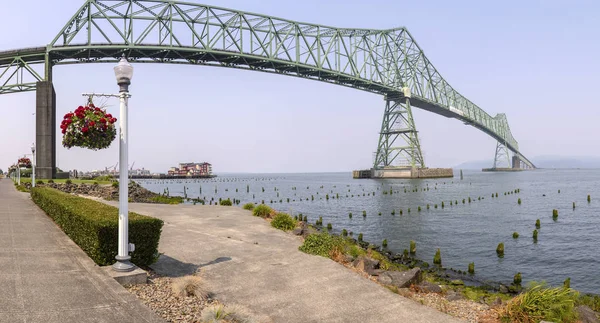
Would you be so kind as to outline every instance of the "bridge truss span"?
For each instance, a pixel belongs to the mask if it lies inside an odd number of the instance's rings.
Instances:
[[[187,2],[156,0],[87,0],[47,46],[8,52],[0,52],[0,94],[34,90],[37,81],[51,81],[53,65],[117,61],[124,54],[132,61],[142,63],[176,63],[230,67],[282,74],[327,82],[396,98],[402,106],[415,107],[460,120],[483,131],[503,144],[528,165],[534,167],[520,152],[517,142],[511,132],[505,115],[500,114],[493,117],[455,90],[441,75],[431,63],[407,29],[403,27],[383,30],[340,28],[299,22],[258,14]],[[410,165],[423,164],[418,139],[409,143],[412,152],[418,147],[418,153],[407,156]],[[387,167],[390,159],[381,155],[374,167]],[[380,142],[378,147],[394,145]],[[385,152],[378,150],[378,154],[398,152]],[[409,96],[410,104],[404,102]]]

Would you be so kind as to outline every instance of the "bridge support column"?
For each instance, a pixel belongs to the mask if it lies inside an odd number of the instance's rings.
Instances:
[[[56,177],[56,96],[52,81],[43,81],[37,83],[36,98],[36,146],[37,150],[36,157],[36,177],[40,179],[51,179]]]
[[[501,167],[502,160],[506,159],[507,165],[506,163],[506,168],[510,168],[511,166],[511,161],[509,151],[506,145],[505,145],[498,141],[497,143],[494,161],[493,169],[499,168],[499,164],[501,169],[502,168],[504,167]]]
[[[520,156],[514,155],[512,158],[512,168],[515,169],[520,169],[521,167],[521,161],[519,157]]]
[[[389,167],[398,167],[423,168],[425,167],[417,132],[412,113],[410,101],[410,90],[404,87],[403,94],[394,95],[385,95],[385,107],[378,145],[373,168],[378,169]]]

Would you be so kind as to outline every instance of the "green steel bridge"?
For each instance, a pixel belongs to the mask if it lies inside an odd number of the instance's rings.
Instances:
[[[461,121],[482,131],[497,140],[494,168],[504,161],[512,168],[536,168],[521,152],[517,142],[511,133],[505,114],[490,115],[457,91],[446,81],[432,64],[407,29],[403,27],[381,30],[339,28],[294,21],[258,14],[187,2],[159,0],[86,0],[50,43],[46,46],[5,51],[0,51],[0,94],[30,91],[36,91],[36,139],[38,150],[37,163],[41,179],[54,176],[56,141],[56,103],[52,81],[53,67],[58,65],[88,63],[115,62],[124,55],[134,63],[164,63],[217,66],[252,70],[306,78],[345,86],[383,95],[385,106],[379,141],[373,167],[377,169],[392,167],[425,167],[411,108],[418,108]],[[511,161],[509,150],[514,154]]]

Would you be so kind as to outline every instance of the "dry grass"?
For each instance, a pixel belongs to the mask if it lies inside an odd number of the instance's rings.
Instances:
[[[209,294],[204,285],[201,277],[197,276],[186,276],[174,279],[171,286],[173,294],[179,297],[197,297],[203,300],[208,300]]]
[[[259,323],[245,308],[237,305],[227,305],[217,304],[208,307],[204,309],[201,315],[202,323]]]

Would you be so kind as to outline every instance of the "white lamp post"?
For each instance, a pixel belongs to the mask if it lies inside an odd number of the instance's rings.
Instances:
[[[116,257],[117,262],[112,266],[115,271],[124,272],[135,270],[135,267],[130,261],[129,251],[133,251],[134,247],[128,243],[128,142],[128,113],[127,109],[128,107],[129,87],[133,74],[133,68],[126,58],[122,57],[120,61],[114,68],[115,75],[120,89],[119,93],[120,103],[120,123],[119,170],[119,229],[118,254]]]
[[[22,184],[21,183],[21,178],[20,174],[21,176],[20,172],[21,174],[20,170],[21,168],[19,164],[17,162],[18,170],[18,174],[17,172],[18,180],[18,185]]]
[[[32,187],[35,187],[35,143],[32,143],[31,147],[32,155],[32,182],[31,180]]]

